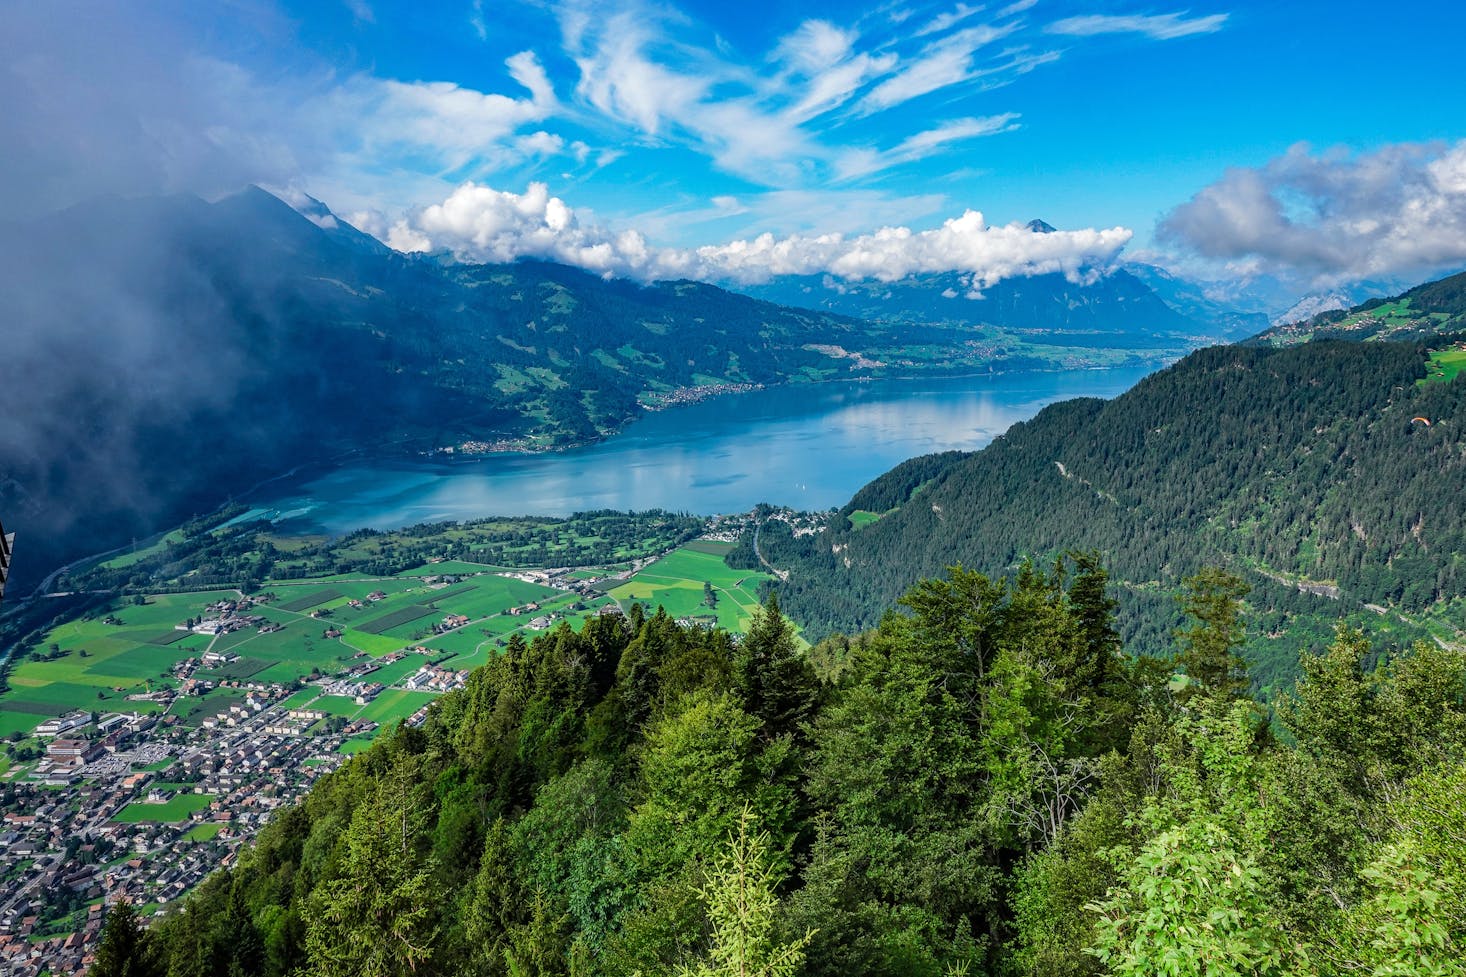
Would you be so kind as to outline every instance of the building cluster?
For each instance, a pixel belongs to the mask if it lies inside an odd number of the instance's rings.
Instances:
[[[32,769],[31,778],[0,781],[0,974],[15,977],[84,972],[95,952],[106,907],[124,898],[149,913],[161,911],[231,859],[241,841],[252,836],[278,808],[295,803],[317,778],[343,762],[336,750],[345,738],[372,733],[376,723],[358,721],[335,733],[287,734],[272,731],[288,712],[261,696],[230,704],[224,723],[192,729],[147,715],[73,713],[42,724],[38,731],[51,738],[45,758]],[[149,805],[162,805],[170,819],[149,817]],[[303,733],[325,714],[319,713],[302,726]],[[54,771],[66,769],[64,781]]]
[[[358,682],[346,680],[333,680],[325,683],[321,686],[322,692],[326,695],[343,697],[351,699],[358,705],[365,705],[377,697],[386,688],[381,682]]]
[[[90,713],[77,711],[42,723],[36,729],[36,735],[43,738],[50,737],[44,757],[29,770],[28,778],[50,787],[64,787],[79,781],[91,766],[111,755],[126,750],[129,745],[146,737],[158,722],[153,715],[136,713],[130,714],[111,713],[98,717],[94,723]]]
[[[259,629],[271,627],[271,623],[261,615],[248,613],[256,604],[264,601],[260,598],[242,597],[237,599],[221,600],[207,606],[202,617],[175,624],[175,629],[199,634],[217,636],[231,633],[251,627]]]
[[[404,681],[403,688],[414,691],[423,691],[427,690],[445,692],[462,687],[468,678],[469,670],[455,670],[429,665],[422,668]]]

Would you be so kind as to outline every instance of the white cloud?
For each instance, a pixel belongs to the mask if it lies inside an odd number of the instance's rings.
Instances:
[[[974,5],[958,2],[953,10],[935,17],[913,35],[919,37],[942,32],[986,9],[985,5],[980,4]]]
[[[1217,32],[1222,29],[1229,16],[1225,13],[1187,19],[1187,11],[1155,15],[1083,15],[1062,19],[1051,24],[1045,29],[1050,33],[1072,36],[1088,36],[1117,33],[1140,33],[1156,40],[1167,40],[1193,35]]]
[[[427,250],[446,247],[465,260],[504,263],[520,257],[545,258],[581,267],[596,273],[648,280],[676,278],[754,282],[778,275],[827,273],[841,278],[892,281],[923,272],[959,271],[969,275],[979,289],[1009,277],[1058,272],[1077,278],[1087,270],[1110,263],[1133,235],[1122,227],[1036,234],[1020,224],[990,227],[979,212],[970,210],[932,230],[916,231],[899,225],[861,234],[763,234],[753,238],[688,249],[653,247],[638,230],[611,231],[584,220],[543,184],[534,183],[521,195],[469,182],[459,187],[443,203],[427,207],[393,228],[387,242],[400,249]]]
[[[976,76],[975,57],[979,49],[1009,35],[1017,29],[1017,24],[998,26],[984,25],[958,31],[927,46],[911,64],[874,88],[860,102],[860,109],[867,114],[887,109],[928,93],[960,83]]]
[[[1371,277],[1419,276],[1466,263],[1466,139],[1452,145],[1404,143],[1357,155],[1338,150],[1317,154],[1301,143],[1261,168],[1234,168],[1166,216],[1159,227],[1160,236],[1209,259],[1252,263],[1311,276],[1316,287]]]
[[[1009,4],[998,11],[996,15],[996,19],[1002,19],[1031,9],[1037,5],[1038,0],[1015,0],[1015,2]]]
[[[951,143],[979,137],[1003,133],[1018,128],[1018,113],[1005,113],[997,116],[951,120],[931,129],[914,134],[889,150],[851,150],[842,155],[835,163],[836,176],[843,180],[855,179],[894,166],[919,160],[943,151]]]
[[[506,60],[510,76],[529,93],[529,98],[482,92],[445,81],[405,82],[359,75],[301,107],[302,115],[326,132],[334,132],[358,165],[383,165],[405,156],[449,171],[482,159],[502,165],[506,159],[544,151],[546,134],[531,136],[516,146],[515,138],[521,128],[547,119],[558,110],[557,98],[541,64],[532,52],[524,51]]]

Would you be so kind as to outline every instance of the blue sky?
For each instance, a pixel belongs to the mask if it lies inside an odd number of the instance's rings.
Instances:
[[[1320,283],[1415,273],[1465,262],[1466,191],[1466,75],[1458,67],[1466,4],[1064,2],[711,3],[316,0],[312,2],[53,6],[40,13],[0,9],[11,20],[10,79],[0,78],[0,103],[51,98],[61,111],[19,106],[42,132],[0,130],[12,144],[40,146],[33,172],[46,172],[60,202],[89,188],[65,119],[118,133],[117,169],[92,181],[97,190],[187,189],[218,194],[237,181],[310,194],[398,247],[448,247],[479,260],[540,253],[618,274],[801,270],[918,271],[948,263],[983,277],[1078,267],[1128,254],[1249,274],[1266,265]],[[1073,234],[1038,248],[996,229],[1036,216]],[[887,225],[911,230],[898,242],[873,236]],[[96,115],[74,108],[91,97]]]

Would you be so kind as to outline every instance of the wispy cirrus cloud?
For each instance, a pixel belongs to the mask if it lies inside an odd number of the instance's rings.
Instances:
[[[923,95],[959,84],[977,76],[976,56],[980,49],[1012,34],[1017,28],[1016,24],[986,25],[964,29],[934,42],[926,47],[904,67],[878,85],[861,100],[860,108],[866,115],[892,108]]]
[[[934,128],[915,119],[909,129],[893,118],[897,147],[884,151],[869,147],[869,136],[858,132],[862,120],[929,94],[973,82],[990,88],[996,75],[1020,75],[1058,56],[1053,52],[1033,53],[1024,44],[986,51],[1025,26],[1014,9],[1004,23],[978,23],[983,7],[961,4],[928,20],[908,35],[864,37],[858,23],[844,26],[825,19],[808,19],[777,40],[763,60],[776,69],[772,74],[756,72],[730,55],[716,38],[697,45],[698,26],[683,14],[629,0],[607,14],[605,5],[576,0],[558,7],[565,50],[579,70],[576,97],[601,118],[633,130],[644,145],[681,145],[707,155],[719,169],[767,187],[810,186],[822,180],[868,176],[951,148],[958,141],[999,131],[971,124],[975,116],[940,125],[941,140],[923,136]]]
[[[952,144],[1011,131],[1018,127],[1018,113],[1010,113],[987,117],[972,117],[948,121],[933,128],[916,133],[887,150],[853,149],[842,154],[835,162],[835,176],[841,180],[851,180],[898,165],[924,159],[944,151]]]
[[[1165,40],[1220,31],[1230,16],[1226,13],[1188,17],[1189,11],[1153,15],[1117,15],[1097,14],[1074,16],[1051,23],[1045,28],[1048,33],[1079,37],[1123,33],[1138,33],[1155,40]]]

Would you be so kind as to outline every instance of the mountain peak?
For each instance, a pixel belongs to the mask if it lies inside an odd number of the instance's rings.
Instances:
[[[1057,229],[1041,219],[1032,219],[1025,225],[1028,230],[1032,232],[1045,234],[1050,233],[1054,233]]]

